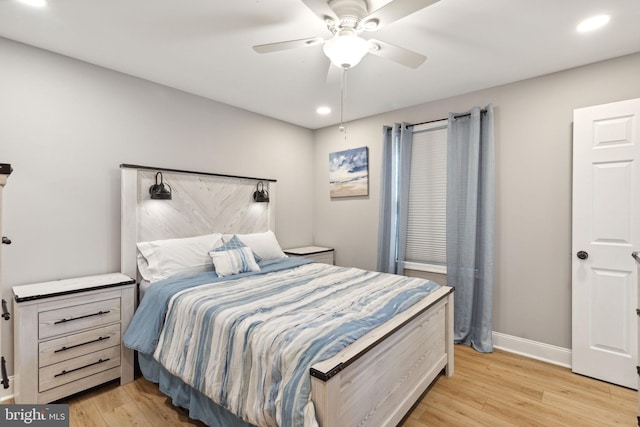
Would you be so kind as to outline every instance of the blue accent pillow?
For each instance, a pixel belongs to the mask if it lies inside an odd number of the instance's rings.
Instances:
[[[226,251],[236,249],[240,249],[247,246],[234,234],[233,237],[226,243],[219,247],[214,249],[214,252]],[[256,263],[262,262],[262,258],[254,253],[253,253]]]

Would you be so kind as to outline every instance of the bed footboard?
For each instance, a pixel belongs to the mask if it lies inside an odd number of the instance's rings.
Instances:
[[[334,357],[314,365],[311,370],[312,395],[318,420],[322,427],[365,426],[396,426],[442,370],[446,368],[447,377],[453,374],[453,289],[448,287],[443,287],[414,307],[366,335]]]

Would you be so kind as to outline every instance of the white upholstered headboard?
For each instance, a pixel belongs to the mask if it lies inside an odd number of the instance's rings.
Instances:
[[[161,239],[180,238],[213,233],[252,233],[270,230],[275,231],[275,180],[246,177],[123,164],[121,168],[121,272],[133,278],[138,277],[136,259],[136,243]],[[164,182],[172,188],[172,200],[150,200],[149,187],[155,183],[156,172],[162,172]],[[269,203],[254,202],[253,195],[257,184],[260,180],[271,198]]]

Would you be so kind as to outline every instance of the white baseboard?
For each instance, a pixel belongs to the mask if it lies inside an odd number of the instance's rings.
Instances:
[[[2,402],[10,399],[13,398],[13,391],[14,377],[10,375],[9,380],[9,388],[5,389],[3,385],[0,385],[0,402]]]
[[[521,355],[564,367],[571,368],[571,350],[564,348],[500,333],[494,331],[492,334],[493,340],[494,348]]]

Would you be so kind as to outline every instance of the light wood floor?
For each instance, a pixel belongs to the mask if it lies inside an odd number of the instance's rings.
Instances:
[[[467,346],[457,345],[455,349],[455,373],[451,378],[440,377],[406,419],[402,427],[447,426],[578,426],[582,427],[627,426],[637,426],[638,397],[635,391],[571,373],[570,369],[560,367],[498,350],[491,354],[479,354]]]
[[[573,374],[570,370],[497,350],[491,354],[481,354],[465,346],[455,346],[455,374],[452,378],[440,377],[404,421],[401,427],[450,426],[565,426],[635,426],[638,406],[635,391]],[[75,396],[63,403],[70,403],[71,426],[85,427],[138,426],[203,426],[203,424],[189,419],[184,410],[174,407],[155,385],[141,378],[124,386],[112,383]]]

